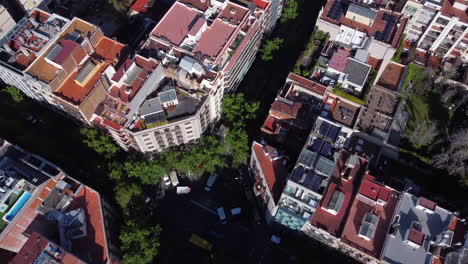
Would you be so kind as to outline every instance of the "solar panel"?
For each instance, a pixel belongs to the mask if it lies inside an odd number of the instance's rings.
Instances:
[[[336,141],[336,140],[338,137],[339,133],[341,130],[341,128],[337,126],[331,125],[331,127],[329,131],[328,136],[332,141]]]
[[[323,142],[324,141],[320,138],[316,138],[318,139],[315,139],[311,147],[311,150],[314,152],[319,152]]]
[[[332,5],[327,15],[328,18],[335,20],[339,20],[344,12],[344,7],[340,0],[335,0]]]
[[[297,183],[301,180],[304,170],[305,169],[301,166],[299,166],[295,168],[292,173],[290,179],[291,180]]]
[[[305,179],[302,185],[307,188],[315,192],[317,192],[319,189],[321,185],[322,181],[322,177],[316,174],[312,171],[309,171],[307,174]]]
[[[299,157],[298,162],[304,165],[304,166],[311,167],[315,159],[316,155],[317,154],[307,149],[303,149]]]
[[[332,156],[331,155],[332,146],[329,142],[325,142],[322,147],[320,154],[326,157]]]
[[[88,60],[81,70],[79,72],[75,79],[77,81],[81,83],[82,82],[85,80],[94,68],[96,65],[92,60]]]
[[[326,137],[329,131],[331,124],[327,122],[322,122],[321,126],[319,130],[320,135],[324,136],[325,137]]]
[[[167,91],[161,92],[159,94],[160,99],[163,104],[168,102],[175,101],[177,99],[177,95],[175,89],[172,89]]]
[[[335,165],[334,161],[329,160],[324,157],[321,156],[318,161],[315,167],[315,170],[325,175],[331,175],[335,166]]]

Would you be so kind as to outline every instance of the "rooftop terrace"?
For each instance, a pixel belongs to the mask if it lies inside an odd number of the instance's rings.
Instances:
[[[55,14],[52,15],[36,8],[30,14],[19,21],[16,25],[4,38],[0,40],[0,59],[5,62],[21,70],[25,69],[49,46],[48,44],[62,31],[69,21],[69,20]]]

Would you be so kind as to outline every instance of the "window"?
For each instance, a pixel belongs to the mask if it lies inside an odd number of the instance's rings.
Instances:
[[[186,132],[188,134],[192,134],[193,132],[194,131],[190,130]]]
[[[379,219],[377,216],[371,213],[367,213],[364,217],[362,223],[361,227],[360,227],[358,235],[368,241],[372,239],[376,229]]]
[[[155,147],[153,146],[148,146],[148,149],[153,149]]]
[[[328,211],[334,214],[337,214],[341,208],[343,202],[345,197],[343,193],[341,191],[335,190],[329,202],[327,207]]]
[[[148,137],[150,135],[148,134],[143,134],[142,137]]]

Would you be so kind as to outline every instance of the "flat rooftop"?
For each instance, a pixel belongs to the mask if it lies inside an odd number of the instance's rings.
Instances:
[[[16,25],[4,38],[0,40],[0,59],[20,70],[24,70],[31,65],[55,36],[60,33],[70,20],[54,14],[52,15],[44,11],[36,9],[27,16],[21,19]]]

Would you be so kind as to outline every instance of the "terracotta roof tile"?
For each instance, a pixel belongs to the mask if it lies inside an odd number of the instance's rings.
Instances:
[[[385,69],[381,75],[380,80],[379,78],[378,84],[383,87],[389,89],[393,91],[396,91],[399,87],[400,82],[401,82],[406,69],[406,66],[397,63],[391,62],[390,62]]]
[[[284,158],[280,158],[275,160],[270,156],[278,156],[276,148],[269,146],[265,146],[265,147],[255,141],[253,144],[254,153],[260,164],[261,169],[267,183],[269,189],[273,196],[273,199],[276,201],[282,193],[287,175],[287,171],[284,165]],[[265,153],[265,149],[269,153],[267,154]]]
[[[219,18],[223,19],[232,20],[235,24],[239,24],[247,14],[248,13],[248,9],[246,8],[231,2],[230,1],[220,14]]]
[[[151,35],[167,40],[173,44],[179,46],[187,35],[197,18],[202,15],[201,11],[187,6],[177,1],[169,10],[166,14],[153,30]]]
[[[324,94],[327,88],[324,86],[314,81],[298,75],[294,73],[290,72],[287,78],[297,83],[301,86],[311,91],[320,95]]]
[[[372,205],[364,199],[359,196],[356,197],[351,208],[341,239],[341,241],[376,258],[379,258],[384,244],[385,238],[393,216],[395,208],[398,202],[397,192],[387,187],[378,184],[372,181],[366,179],[362,182],[359,193],[377,202],[378,195],[389,196],[385,199],[386,203],[382,205],[378,203]],[[369,241],[359,236],[359,232],[365,215],[370,212],[373,212],[379,219],[373,236]],[[377,191],[369,193],[370,188],[373,188]]]
[[[220,19],[216,19],[210,27],[205,30],[200,39],[198,43],[193,50],[193,53],[199,53],[207,56],[210,58],[215,59],[224,47],[231,36],[236,29],[236,27]]]

